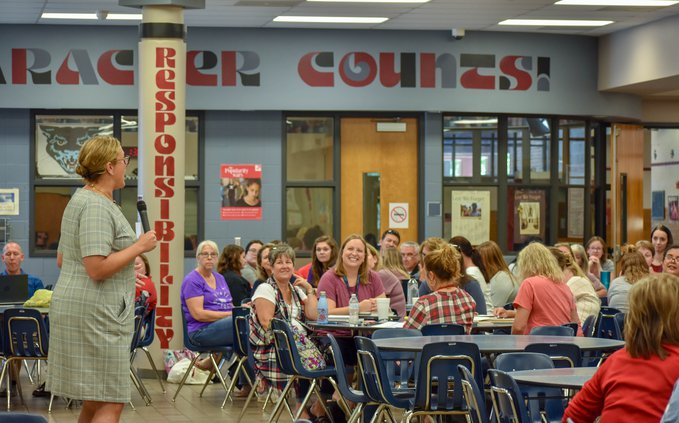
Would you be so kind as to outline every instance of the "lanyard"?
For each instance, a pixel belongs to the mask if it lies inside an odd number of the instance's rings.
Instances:
[[[348,278],[345,276],[342,277],[349,294],[350,298],[351,297],[352,291],[349,285]],[[357,277],[356,286],[354,287],[355,293],[358,299],[358,289],[360,282],[360,275],[357,275]]]

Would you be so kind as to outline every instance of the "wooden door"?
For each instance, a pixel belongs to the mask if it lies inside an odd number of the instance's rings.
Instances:
[[[638,125],[616,124],[612,127],[611,154],[612,161],[611,178],[611,225],[613,238],[609,241],[609,245],[614,246],[621,245],[625,242],[635,242],[641,239],[646,239],[648,231],[644,229],[643,192],[644,142],[643,127]]]
[[[413,118],[400,119],[405,125],[405,132],[378,132],[377,123],[384,121],[374,118],[342,118],[341,123],[340,141],[341,145],[341,235],[340,242],[350,234],[357,233],[365,236],[364,214],[376,213],[376,210],[364,210],[364,183],[366,174],[379,174],[379,224],[377,239],[389,226],[389,203],[408,203],[407,228],[397,228],[401,235],[401,241],[411,240],[418,241],[418,135],[417,120]]]

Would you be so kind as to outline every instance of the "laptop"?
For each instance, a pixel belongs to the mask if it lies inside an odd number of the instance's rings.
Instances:
[[[19,275],[0,275],[0,305],[13,305],[22,304],[28,300],[28,274],[21,274]]]

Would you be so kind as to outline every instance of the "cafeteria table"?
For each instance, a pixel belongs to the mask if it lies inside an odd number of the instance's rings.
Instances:
[[[519,383],[527,385],[544,386],[555,387],[567,389],[581,389],[585,383],[591,379],[594,374],[598,369],[597,367],[577,367],[573,368],[555,368],[517,371],[507,373],[511,376]]]

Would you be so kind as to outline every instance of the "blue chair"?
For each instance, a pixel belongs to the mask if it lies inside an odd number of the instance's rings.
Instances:
[[[386,368],[379,351],[371,339],[359,336],[353,337],[357,348],[358,362],[363,384],[367,397],[373,402],[379,404],[375,412],[371,422],[381,421],[382,416],[386,414],[394,423],[395,419],[389,406],[406,410],[410,409],[411,402],[414,398],[414,392],[408,391],[398,391],[398,394],[392,390],[392,385],[386,373]]]
[[[625,313],[620,312],[615,314],[614,317],[615,320],[618,325],[622,339],[624,340],[624,331],[625,317]]]
[[[616,314],[621,313],[618,309],[611,307],[601,307],[597,320],[597,323],[595,331],[595,336],[600,338],[622,340],[622,332],[615,317]]]
[[[535,343],[527,345],[524,351],[544,354],[549,356],[556,368],[580,367],[582,362],[582,355],[580,347],[574,344],[564,343]]]
[[[465,327],[463,325],[450,323],[452,324],[428,324],[422,327],[421,330],[423,336],[433,336],[456,335],[465,335],[466,333]]]
[[[490,380],[490,391],[495,422],[500,423],[531,423],[532,421],[529,416],[519,388],[515,380],[506,373],[500,370],[490,369],[488,373]]]
[[[414,372],[416,373],[418,364],[416,361],[416,356],[414,352],[396,351],[381,351],[380,355],[385,366],[389,380],[398,390],[407,390],[409,381]],[[402,328],[386,328],[375,331],[372,336],[372,340],[418,336],[423,336],[419,330]]]
[[[463,365],[461,364],[457,366],[460,375],[463,395],[473,423],[489,423],[489,415],[486,409],[485,397],[471,372]]]
[[[7,375],[7,410],[10,411],[10,401],[11,391],[8,370],[12,368],[12,363],[16,361],[33,360],[47,360],[49,347],[46,327],[42,316],[38,310],[26,308],[10,308],[4,311],[3,336],[3,350],[5,358],[5,362],[0,373],[0,385]],[[18,392],[23,404],[23,396],[20,388]]]
[[[8,412],[6,413],[0,413],[0,423],[47,423],[48,421],[46,418],[40,415],[23,413],[14,413]]]
[[[186,318],[183,312],[181,311],[183,331],[183,342],[185,347],[191,351],[198,353],[192,360],[183,377],[173,397],[172,401],[175,402],[180,391],[183,387],[195,364],[199,357],[204,353],[208,355],[211,361],[212,367],[219,379],[221,384],[226,391],[228,389],[225,381],[220,371],[215,370],[219,368],[215,358],[215,354],[221,354],[222,357],[229,356],[233,351],[231,347],[225,347],[221,348],[215,347],[202,347],[192,343],[189,337]],[[212,375],[207,379],[206,384],[210,382]],[[200,394],[201,397],[205,388],[205,384]]]
[[[541,326],[539,327],[535,327],[530,331],[529,335],[559,336],[574,336],[575,334],[572,328],[567,326]]]
[[[315,370],[308,370],[303,366],[302,361],[299,355],[292,330],[286,321],[275,318],[272,321],[272,326],[276,351],[276,358],[281,371],[290,377],[278,400],[270,417],[269,422],[277,421],[278,415],[284,402],[286,402],[286,397],[290,390],[297,380],[302,379],[306,379],[311,382],[307,392],[299,407],[297,414],[293,420],[299,419],[300,414],[305,408],[313,392],[321,399],[320,383],[323,379],[328,380],[335,389],[339,389],[334,379],[336,375],[335,367],[329,366],[323,369]],[[327,416],[331,414],[325,405],[325,403],[322,399],[320,403],[325,410]]]
[[[153,343],[155,336],[155,320],[156,312],[155,307],[150,313],[146,313],[142,322],[142,335],[132,354],[133,354],[132,361],[133,361],[138,351],[142,350],[145,354],[151,366],[153,371],[156,376],[162,391],[164,394],[166,391],[162,379],[148,348]]]
[[[250,330],[248,320],[250,309],[246,307],[234,307],[232,311],[233,325],[234,352],[236,359],[235,363],[236,367],[229,385],[223,402],[221,408],[225,407],[227,401],[235,388],[236,382],[242,377],[251,389],[251,393],[255,389],[254,360],[251,353],[248,339]]]
[[[130,354],[130,376],[133,384],[142,397],[142,398],[147,406],[151,404],[152,400],[150,394],[146,388],[133,365],[136,350],[143,337],[144,325],[144,320],[147,313],[147,309],[146,305],[135,306],[134,321],[134,329],[131,343]],[[130,400],[130,404],[133,410],[135,409],[133,404]]]
[[[483,383],[480,353],[477,344],[464,342],[437,342],[424,345],[420,358],[420,362],[413,406],[406,414],[406,422],[419,415],[443,415],[470,414],[462,392],[461,377],[456,366],[461,365],[469,369],[475,380],[477,386]]]
[[[355,423],[359,421],[365,406],[373,404],[364,392],[352,388],[346,374],[343,369],[346,369],[341,349],[336,339],[331,333],[327,335],[330,345],[330,349],[334,362],[335,368],[338,369],[336,377],[337,385],[342,398],[340,404],[350,416],[346,423]],[[345,401],[350,401],[357,405],[349,414],[348,406]]]
[[[582,328],[584,336],[587,337],[592,337],[594,334],[597,316],[593,315],[589,315],[582,324]]]
[[[575,322],[571,322],[561,325],[562,326],[571,328],[573,331],[574,336],[577,334],[578,330],[579,324]]]
[[[564,412],[563,391],[558,388],[533,386],[518,384],[520,391],[528,405],[528,414],[531,418],[531,421],[537,423],[545,421],[561,421]],[[506,372],[525,370],[544,369],[554,368],[554,364],[551,358],[546,354],[527,352],[519,352],[517,353],[504,353],[499,355],[495,360],[496,369]]]

